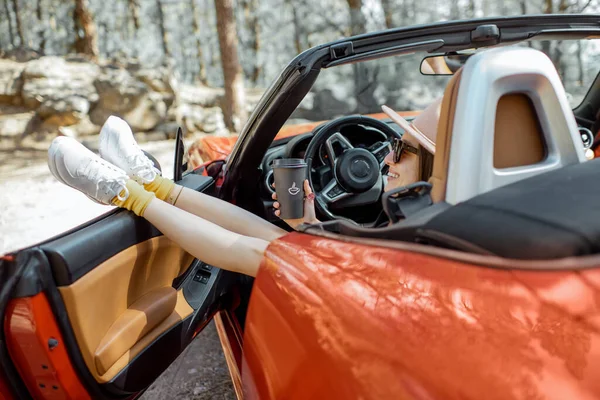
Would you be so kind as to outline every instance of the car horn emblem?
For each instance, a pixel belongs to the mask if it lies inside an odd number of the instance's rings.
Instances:
[[[297,195],[300,191],[301,190],[297,187],[295,182],[294,181],[292,187],[289,188],[288,191],[291,195]]]

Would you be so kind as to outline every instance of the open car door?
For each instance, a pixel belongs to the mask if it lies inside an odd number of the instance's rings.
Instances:
[[[134,397],[149,386],[173,361],[203,328],[217,310],[227,274],[194,258],[164,236],[148,222],[125,210],[117,209],[54,239],[0,259],[0,315],[5,324],[0,336],[0,387],[9,386],[15,398],[108,399]],[[183,177],[179,184],[210,194],[214,189],[213,178],[192,173]]]

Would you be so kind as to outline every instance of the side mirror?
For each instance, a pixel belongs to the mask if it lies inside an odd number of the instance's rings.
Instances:
[[[448,54],[450,55],[432,56],[425,57],[421,62],[420,69],[421,74],[426,75],[452,75],[462,67],[470,56],[470,54]]]

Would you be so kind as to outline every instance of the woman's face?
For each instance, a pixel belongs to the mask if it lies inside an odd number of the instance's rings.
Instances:
[[[389,166],[389,171],[386,177],[386,182],[384,190],[386,192],[396,188],[417,182],[419,179],[418,169],[419,163],[418,155],[405,151],[402,155],[400,160],[398,163],[394,163],[393,158],[393,152],[390,152],[384,159],[385,164]]]

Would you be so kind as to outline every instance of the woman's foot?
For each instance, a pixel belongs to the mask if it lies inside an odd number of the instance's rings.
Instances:
[[[48,164],[51,172],[61,182],[84,193],[93,200],[99,203],[108,205],[113,204],[113,199],[126,200],[129,194],[126,184],[129,178],[124,171],[99,157],[74,139],[66,137],[57,137],[52,143],[48,152]]]
[[[154,181],[156,176],[160,175],[160,171],[155,167],[153,163],[143,152],[135,140],[131,129],[127,122],[122,119],[115,116],[110,116],[101,129],[100,136],[99,150],[101,157],[124,170],[132,179],[141,184],[148,184]]]

